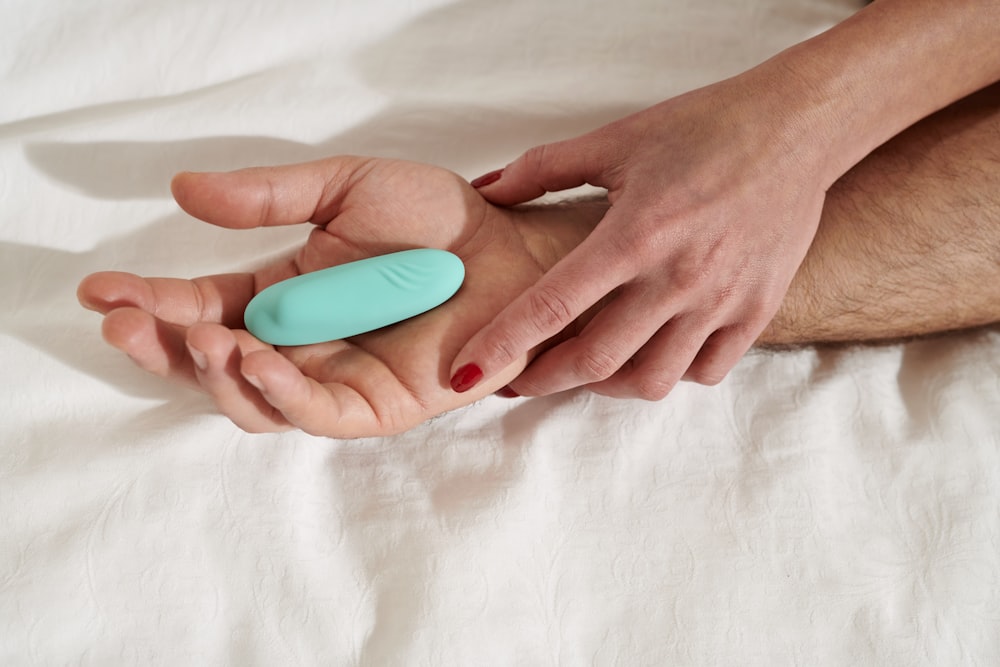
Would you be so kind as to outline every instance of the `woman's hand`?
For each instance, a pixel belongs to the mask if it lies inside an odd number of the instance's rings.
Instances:
[[[591,236],[466,343],[452,364],[454,386],[460,391],[490,377],[538,343],[556,334],[599,298],[613,299],[582,332],[540,356],[511,386],[522,395],[541,395],[584,384],[601,393],[657,399],[665,395],[682,376],[707,384],[719,381],[749,347],[774,314],[817,229],[826,189],[873,150],[921,119],[999,80],[1000,56],[996,38],[1000,4],[995,0],[944,3],[933,0],[878,0],[827,31],[790,48],[741,75],[667,101],[578,138],[532,149],[502,170],[473,181],[490,202],[507,205],[585,183],[607,188],[612,208]]]
[[[490,378],[538,344],[560,333],[597,301],[611,299],[580,333],[541,354],[511,386],[521,395],[544,395],[584,384],[602,394],[660,399],[683,377],[707,384],[717,383],[742,356],[773,317],[817,230],[827,186],[820,147],[800,141],[808,129],[782,105],[778,80],[749,74],[683,95],[577,138],[532,149],[503,169],[472,182],[488,200],[506,206],[586,183],[606,188],[612,206],[590,236],[469,340],[452,364],[455,390],[468,389],[478,377]]]

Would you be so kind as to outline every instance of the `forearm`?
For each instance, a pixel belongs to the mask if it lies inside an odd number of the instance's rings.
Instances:
[[[778,312],[758,342],[774,344],[898,339],[978,326],[1000,320],[1000,82],[970,96],[920,122],[893,138],[856,166],[830,189],[817,235]]]
[[[828,186],[875,148],[919,120],[1000,79],[1000,0],[879,0],[828,31],[784,51],[751,72],[786,100],[785,117],[797,122],[803,138],[811,133],[814,162],[824,171],[824,184]]]

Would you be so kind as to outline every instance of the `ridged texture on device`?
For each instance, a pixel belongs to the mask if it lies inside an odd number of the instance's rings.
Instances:
[[[464,266],[458,257],[446,251],[426,248],[403,251],[357,261],[302,275],[275,284],[260,292],[247,306],[244,317],[247,328],[254,336],[270,344],[285,346],[310,344],[351,337],[411,318],[438,306],[452,297],[464,281]]]

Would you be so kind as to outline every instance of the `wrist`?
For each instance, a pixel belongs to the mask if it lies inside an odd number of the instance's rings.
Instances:
[[[828,186],[870,152],[912,124],[1000,78],[1000,50],[996,49],[995,27],[1000,21],[1000,4],[994,0],[966,0],[960,3],[942,3],[931,0],[879,0],[831,29],[782,52],[747,73],[771,81],[786,106],[783,112],[787,124],[827,154],[823,162],[824,180]]]
[[[862,152],[856,144],[857,138],[849,132],[850,121],[845,111],[847,100],[834,79],[814,71],[803,72],[785,52],[738,76],[741,97],[751,109],[741,117],[768,129],[770,139],[784,155],[793,159],[786,165],[803,177],[812,177],[817,186],[826,189],[851,167],[843,158],[846,152]]]

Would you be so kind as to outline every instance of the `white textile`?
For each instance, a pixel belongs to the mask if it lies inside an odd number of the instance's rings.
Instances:
[[[996,665],[1000,659],[1000,329],[886,347],[750,354],[718,388],[683,384],[663,403],[614,401],[579,391],[535,401],[490,398],[393,438],[337,441],[293,433],[249,436],[212,411],[204,397],[147,376],[101,340],[99,318],[78,306],[73,293],[81,276],[103,268],[188,277],[245,267],[301,240],[302,228],[236,233],[200,224],[178,211],[166,188],[173,172],[299,161],[339,153],[397,156],[443,165],[470,178],[500,166],[533,144],[568,137],[656,101],[739,72],[846,17],[860,4],[847,0],[507,0],[293,0],[285,3],[250,0],[0,0],[0,363],[8,377],[0,402],[0,665]]]

